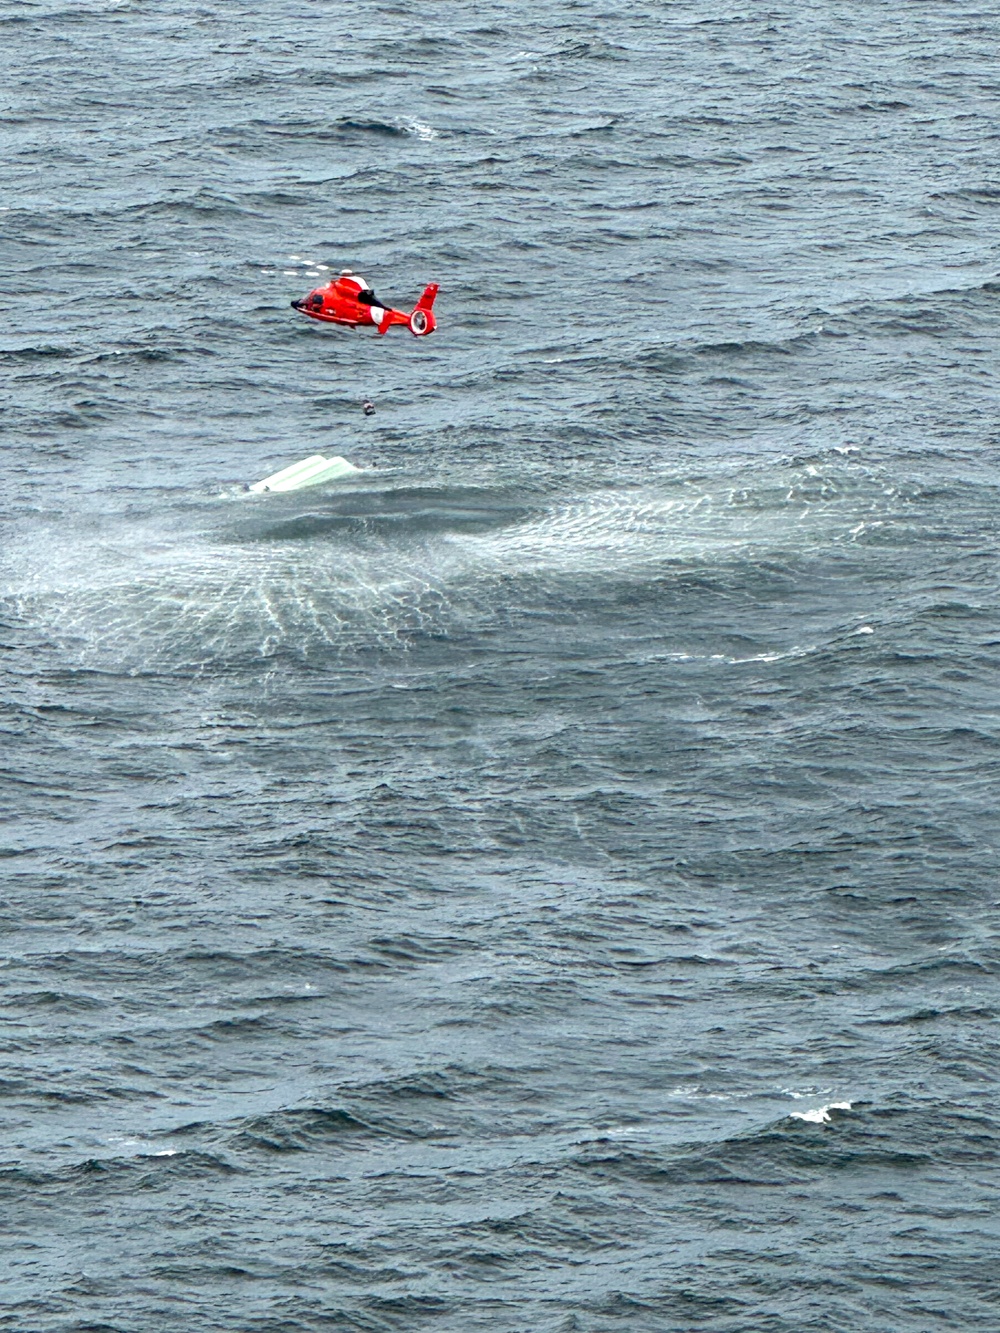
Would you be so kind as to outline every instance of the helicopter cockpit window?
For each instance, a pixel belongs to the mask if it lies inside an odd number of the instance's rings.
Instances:
[[[356,299],[359,303],[370,305],[378,305],[380,304],[373,290],[369,288],[361,291],[357,294]]]

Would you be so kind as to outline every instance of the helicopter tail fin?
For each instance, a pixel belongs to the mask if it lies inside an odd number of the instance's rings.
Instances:
[[[430,310],[433,305],[440,286],[436,283],[431,283],[425,289],[419,300],[416,308],[421,309]]]
[[[433,332],[436,327],[436,321],[432,309],[439,287],[435,282],[427,286],[410,316],[408,321],[410,330],[415,336],[425,336]]]

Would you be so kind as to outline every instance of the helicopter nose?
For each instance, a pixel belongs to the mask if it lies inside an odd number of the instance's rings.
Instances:
[[[293,299],[290,303],[291,308],[298,310],[301,309],[302,303],[301,299]]]

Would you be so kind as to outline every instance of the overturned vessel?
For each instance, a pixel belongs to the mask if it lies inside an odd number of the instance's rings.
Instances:
[[[340,456],[329,458],[317,454],[289,466],[250,486],[249,490],[255,493],[272,492],[277,493],[297,490],[335,480],[358,473],[359,469]]]

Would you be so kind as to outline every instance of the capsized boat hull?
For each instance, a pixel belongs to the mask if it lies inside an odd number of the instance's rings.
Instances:
[[[359,469],[340,456],[329,458],[317,454],[293,464],[250,486],[250,491],[257,493],[278,493],[298,490],[332,481],[358,473]]]

